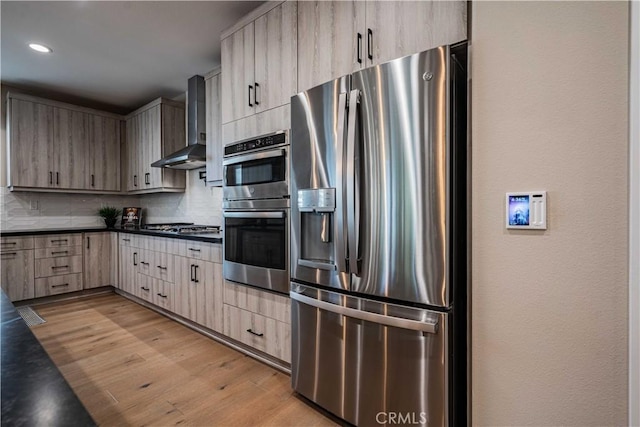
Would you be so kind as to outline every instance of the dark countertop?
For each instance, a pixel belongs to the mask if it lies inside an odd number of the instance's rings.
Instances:
[[[123,228],[117,227],[108,230],[113,231],[134,234],[147,235],[152,236],[173,238],[187,240],[198,241],[222,244],[223,240],[223,233],[190,234],[178,234],[133,228]]]
[[[176,234],[164,232],[153,231],[136,228],[123,228],[119,227],[111,228],[99,227],[101,228],[79,228],[57,229],[33,229],[0,231],[0,236],[5,237],[30,236],[37,235],[60,234],[91,232],[116,232],[173,238],[185,240],[199,241],[213,243],[222,244],[223,240],[223,233],[189,234]]]
[[[112,229],[108,229],[104,227],[87,227],[83,228],[73,228],[51,229],[33,229],[11,230],[4,230],[0,231],[0,235],[3,237],[29,236],[34,235],[62,234],[68,234],[88,232],[115,231],[117,230]]]
[[[95,426],[96,424],[83,405],[7,297],[4,292],[0,292],[0,301],[2,321],[0,333],[1,363],[0,381],[2,386],[0,391],[1,407],[1,424],[9,426]]]

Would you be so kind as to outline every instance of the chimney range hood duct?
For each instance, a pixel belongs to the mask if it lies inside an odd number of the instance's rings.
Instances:
[[[205,122],[206,118],[205,111],[205,82],[202,76],[197,75],[192,77],[188,80],[187,103],[187,146],[151,164],[152,167],[161,167],[184,170],[200,168],[206,166],[206,143]]]

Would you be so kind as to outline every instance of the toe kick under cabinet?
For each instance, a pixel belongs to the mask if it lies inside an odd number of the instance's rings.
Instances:
[[[288,363],[291,363],[290,301],[287,297],[237,284],[225,280],[224,287],[224,334],[240,342]]]
[[[82,274],[83,268],[82,243],[82,234],[59,234],[53,235],[38,236],[34,238],[35,244],[35,298],[82,290],[83,286]]]

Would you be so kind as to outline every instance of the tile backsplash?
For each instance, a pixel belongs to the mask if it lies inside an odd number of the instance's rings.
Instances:
[[[0,230],[97,227],[105,225],[103,221],[95,212],[102,206],[109,205],[118,207],[133,206],[143,207],[143,222],[149,223],[160,222],[191,222],[210,225],[222,225],[222,188],[206,187],[204,181],[200,180],[197,171],[187,171],[187,190],[183,193],[167,193],[143,195],[104,195],[22,192],[11,192],[5,187],[0,188]]]

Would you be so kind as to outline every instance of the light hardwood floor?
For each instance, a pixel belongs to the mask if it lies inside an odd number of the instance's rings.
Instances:
[[[108,294],[71,301],[53,303],[33,307],[48,323],[32,327],[33,331],[80,399],[100,426],[148,425],[155,426],[180,425],[209,426],[323,426],[336,424],[296,397],[290,387],[290,377],[118,295]]]

